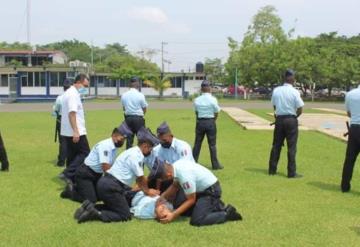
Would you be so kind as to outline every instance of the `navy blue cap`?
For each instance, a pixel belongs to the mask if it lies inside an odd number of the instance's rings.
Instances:
[[[138,77],[133,77],[130,79],[130,83],[139,82],[140,81]]]
[[[208,80],[204,80],[203,82],[202,80],[201,87],[209,87],[210,86],[210,82]]]
[[[69,79],[65,79],[63,83],[63,87],[69,87],[73,84],[72,83]]]
[[[157,134],[160,135],[170,133],[171,131],[167,123],[164,121],[157,129]]]
[[[158,145],[160,143],[159,139],[155,136],[154,136],[150,130],[145,128],[146,127],[141,127],[143,128],[140,128],[137,134],[138,141],[147,141],[151,143],[154,146]]]
[[[285,77],[295,76],[293,75],[295,75],[295,71],[291,69],[287,69],[285,73]]]
[[[166,162],[157,158],[156,159],[150,172],[148,178],[150,179],[148,180],[158,179],[162,177],[165,172],[165,164]]]
[[[129,127],[126,123],[125,120],[118,128],[118,130],[122,136],[127,137],[127,136],[131,136],[133,133]]]

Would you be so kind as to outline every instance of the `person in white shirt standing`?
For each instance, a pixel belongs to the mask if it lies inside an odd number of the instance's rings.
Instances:
[[[127,141],[126,150],[132,147],[134,137],[141,128],[145,126],[145,121],[144,116],[146,112],[148,105],[146,101],[145,96],[139,90],[140,87],[139,78],[135,77],[130,80],[130,90],[123,94],[121,98],[121,102],[123,107],[124,113],[125,121],[133,133],[134,134],[127,137]]]
[[[73,85],[64,93],[62,105],[61,134],[66,139],[67,153],[67,158],[66,167],[63,173],[63,177],[67,183],[72,184],[77,167],[83,162],[90,152],[90,149],[86,135],[87,135],[85,124],[84,111],[81,99],[81,95],[88,95],[89,79],[85,74],[78,74],[76,77]]]

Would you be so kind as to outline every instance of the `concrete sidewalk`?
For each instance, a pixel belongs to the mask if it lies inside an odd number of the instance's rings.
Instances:
[[[348,119],[347,117],[335,114],[304,113],[299,118],[299,130],[308,130],[317,131],[344,141],[347,141],[347,138],[342,135],[347,132],[346,123]],[[270,126],[270,121],[269,121],[249,112],[243,110],[238,108],[226,107],[222,109],[234,120],[243,128],[249,130],[273,130],[275,126]],[[271,115],[271,113],[268,114]]]

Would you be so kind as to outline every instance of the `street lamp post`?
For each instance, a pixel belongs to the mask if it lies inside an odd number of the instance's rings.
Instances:
[[[235,71],[235,82],[234,91],[235,99],[239,98],[238,97],[238,90],[237,92],[238,86],[238,70],[236,66]]]

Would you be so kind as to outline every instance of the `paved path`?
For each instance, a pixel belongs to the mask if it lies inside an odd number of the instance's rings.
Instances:
[[[51,111],[52,107],[52,103],[14,103],[10,104],[0,104],[0,112],[47,112]],[[273,109],[269,101],[228,101],[220,102],[221,107],[234,107],[244,109]],[[192,109],[193,107],[192,102],[188,100],[180,101],[154,101],[150,100],[149,103],[149,109]],[[84,103],[85,110],[117,110],[122,108],[120,103],[114,101],[106,102],[99,102],[89,101]],[[344,110],[344,105],[340,103],[306,103],[305,108],[326,108],[338,110]]]
[[[299,118],[299,130],[310,130],[317,131],[344,141],[347,141],[347,138],[342,135],[347,132],[346,124],[345,124],[348,119],[347,117],[335,114],[303,113]],[[256,115],[241,109],[234,107],[226,107],[222,109],[233,119],[241,126],[245,129],[250,130],[272,130],[275,126],[270,126],[270,122]]]
[[[315,108],[313,109],[318,110],[328,112],[334,113],[347,115],[346,111],[345,110],[341,110],[328,108]]]

